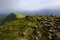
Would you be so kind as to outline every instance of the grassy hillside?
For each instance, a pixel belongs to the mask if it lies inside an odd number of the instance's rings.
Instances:
[[[6,16],[0,20],[0,24],[3,24],[8,21],[16,20],[18,18],[24,18],[25,16],[25,15],[17,13],[13,13],[9,14],[8,16]]]
[[[12,14],[9,15],[7,17],[5,17],[5,21],[3,21],[3,23],[0,25],[0,40],[59,40],[60,37],[60,25],[59,24],[60,24],[60,17],[57,16],[52,16],[51,14],[50,16],[37,16],[37,15],[36,16],[23,16],[23,18],[18,18],[18,17],[21,17],[19,16],[17,17],[15,14],[12,15]],[[52,38],[53,35],[53,38]],[[15,15],[13,16],[13,15]]]

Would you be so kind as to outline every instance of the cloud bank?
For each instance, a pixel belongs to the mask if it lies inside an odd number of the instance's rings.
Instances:
[[[0,0],[0,11],[5,10],[38,10],[46,8],[50,8],[55,9],[60,8],[60,0]]]

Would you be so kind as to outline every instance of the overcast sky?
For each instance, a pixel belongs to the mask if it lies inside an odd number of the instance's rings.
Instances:
[[[52,8],[53,9],[60,8],[60,0],[0,0],[0,11],[9,10],[39,10],[45,8]]]

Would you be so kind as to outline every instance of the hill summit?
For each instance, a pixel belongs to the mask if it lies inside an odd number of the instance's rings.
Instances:
[[[0,20],[0,24],[4,23],[8,21],[15,20],[17,18],[24,18],[26,16],[20,13],[12,13],[2,19]]]

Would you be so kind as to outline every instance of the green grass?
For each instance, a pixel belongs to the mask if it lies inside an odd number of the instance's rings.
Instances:
[[[6,22],[0,26],[0,40],[16,40],[14,39],[19,40],[35,40],[32,38],[35,38],[31,36],[34,35],[34,32],[37,34],[36,32],[40,31],[41,35],[42,35],[39,40],[49,40],[43,35],[45,35],[45,31],[44,33],[45,29],[44,31],[43,28],[36,28],[35,29],[36,25],[39,27],[42,25],[42,26],[44,25],[40,22],[43,21],[45,19],[47,19],[47,17],[54,18],[53,16],[29,16],[27,17],[23,15],[17,15],[19,18],[9,21],[7,19],[7,22]],[[42,20],[40,19],[38,18],[42,18]],[[40,20],[42,21],[38,21],[38,19]],[[36,36],[36,35],[35,34],[35,36]]]

